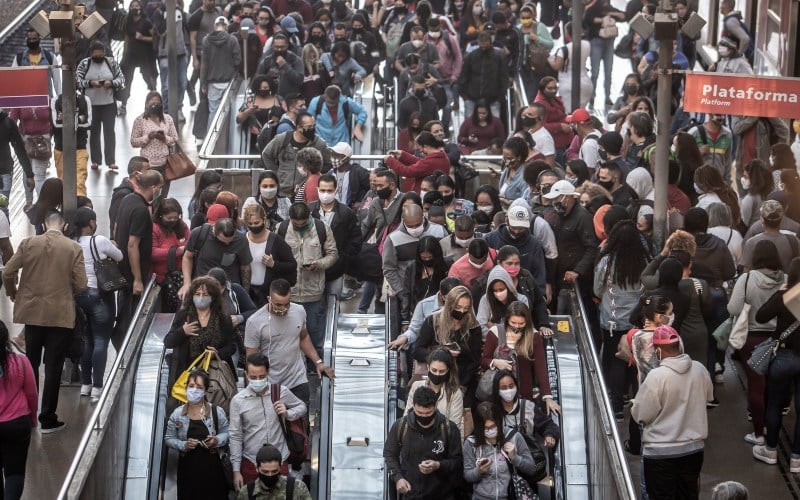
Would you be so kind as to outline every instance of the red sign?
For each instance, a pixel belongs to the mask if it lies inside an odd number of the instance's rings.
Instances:
[[[43,66],[41,67],[26,67],[0,68],[0,107],[7,108],[34,107],[49,106],[49,67]]]
[[[716,73],[687,73],[685,82],[684,103],[684,111],[717,114],[783,118],[800,118],[800,78],[774,78]]]

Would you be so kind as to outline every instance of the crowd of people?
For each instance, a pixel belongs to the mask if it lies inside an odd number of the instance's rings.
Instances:
[[[682,78],[673,75],[672,150],[655,151],[657,41],[632,34],[619,38],[615,23],[656,12],[649,2],[620,11],[601,0],[586,6],[578,105],[573,108],[571,27],[559,2],[399,0],[369,3],[360,11],[339,0],[250,2],[180,1],[171,20],[162,3],[131,1],[122,34],[109,25],[90,41],[77,36],[77,212],[68,225],[62,215],[63,119],[58,71],[51,71],[52,106],[0,111],[0,194],[12,193],[12,146],[25,177],[26,212],[37,234],[12,247],[7,212],[0,210],[0,244],[5,292],[14,303],[13,322],[24,325],[25,356],[12,353],[8,330],[0,321],[0,437],[5,498],[21,497],[30,434],[38,426],[43,436],[66,428],[56,413],[64,358],[80,365],[80,396],[96,402],[103,392],[109,342],[118,350],[151,273],[161,287],[161,311],[176,313],[163,343],[172,350],[170,384],[183,399],[172,399],[164,443],[179,452],[177,498],[259,498],[311,498],[302,476],[303,457],[287,428],[306,423],[312,395],[308,377],[336,376],[322,358],[325,316],[329,298],[358,299],[357,313],[391,313],[397,318],[388,348],[399,349],[406,406],[386,437],[384,456],[392,486],[405,498],[509,498],[521,479],[533,488],[547,474],[561,433],[552,416],[561,410],[551,391],[544,348],[554,332],[549,314],[570,314],[570,293],[582,298],[617,422],[629,421],[625,450],[642,458],[642,495],[648,498],[697,498],[709,409],[723,404],[714,393],[732,359],[743,361],[752,431],[744,436],[758,461],[776,465],[778,431],[800,381],[800,341],[791,335],[798,323],[788,293],[800,279],[800,119],[791,123],[772,118],[690,114],[682,111]],[[231,117],[249,137],[259,173],[252,196],[236,196],[216,170],[197,172],[196,189],[186,207],[170,196],[165,166],[171,147],[179,144],[185,94],[194,110],[193,134],[202,139],[235,75],[249,78],[248,96]],[[353,161],[353,141],[362,141],[369,116],[353,97],[357,84],[369,75],[399,88],[391,117],[400,127],[396,145],[376,169]],[[143,112],[133,120],[129,143],[138,150],[111,196],[108,227],[100,228],[85,186],[90,169],[117,171],[115,121],[125,112],[136,67],[149,88]],[[730,0],[721,0],[724,29],[713,71],[750,74],[752,38]],[[654,241],[654,164],[658,154],[668,155],[668,240]],[[477,190],[466,184],[461,155],[488,154],[503,158]],[[58,59],[31,28],[15,66],[50,65]],[[745,364],[760,343],[781,337],[777,355],[765,375]],[[506,116],[505,93],[517,74],[531,103]],[[672,66],[685,69],[698,63],[693,40],[679,37]],[[616,95],[611,79],[614,54],[630,60],[632,70]],[[166,23],[177,26],[178,66],[167,65]],[[723,483],[713,498],[743,498],[740,485]],[[794,439],[789,471],[800,472],[800,429]],[[109,49],[114,35],[125,40],[120,64]],[[181,102],[178,124],[166,112],[169,97]],[[191,368],[204,355],[216,366],[212,373]],[[691,2],[675,1],[680,21],[689,19]],[[96,0],[95,9],[110,16],[114,1]],[[450,114],[460,107],[466,118],[455,131]],[[124,285],[110,286],[108,268],[117,269]],[[238,384],[245,387],[219,398],[219,386]],[[166,90],[170,70],[179,72],[178,88]],[[731,318],[744,315],[736,336],[713,335],[736,329]],[[596,96],[602,62],[604,96]],[[51,156],[58,175],[48,178]]]

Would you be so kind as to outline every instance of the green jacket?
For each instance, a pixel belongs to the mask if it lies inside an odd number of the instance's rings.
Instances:
[[[246,485],[240,489],[237,499],[240,500],[311,500],[312,498],[306,485],[301,481],[295,479],[293,494],[291,499],[287,498],[286,490],[287,484],[287,477],[281,476],[275,488],[271,489],[264,487],[260,480],[254,481],[253,493],[250,497],[248,485]]]

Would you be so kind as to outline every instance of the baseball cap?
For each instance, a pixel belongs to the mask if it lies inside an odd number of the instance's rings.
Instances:
[[[514,227],[519,227],[530,228],[530,215],[529,211],[526,207],[520,206],[513,206],[509,208],[506,214],[508,219],[509,226]]]
[[[590,121],[590,116],[587,110],[583,108],[579,108],[565,118],[566,123],[582,123]]]
[[[288,33],[297,33],[298,31],[297,26],[295,21],[292,17],[286,16],[281,21],[281,27],[285,29]]]
[[[495,31],[495,27],[493,23],[489,22],[486,22],[483,26],[483,31]]]
[[[337,154],[342,155],[348,158],[352,156],[353,152],[352,147],[348,143],[344,142],[339,142],[329,149]]]
[[[762,205],[760,209],[760,214],[764,219],[774,221],[780,220],[783,216],[783,208],[779,201],[773,200],[766,200]]]
[[[228,25],[228,20],[226,17],[222,16],[218,16],[215,20],[214,23],[215,25],[219,24],[223,24]]]
[[[561,196],[578,196],[578,194],[575,190],[575,188],[569,181],[565,180],[560,180],[551,186],[550,190],[547,194],[541,195],[548,199],[554,199]]]
[[[243,28],[253,29],[254,27],[254,23],[253,19],[249,18],[243,18],[240,23],[240,27]]]
[[[680,341],[680,337],[676,330],[670,326],[666,325],[658,326],[653,333],[652,340],[652,344],[653,346],[673,344]]]
[[[214,204],[209,207],[206,216],[207,222],[210,224],[214,224],[217,220],[230,217],[227,207],[221,204]]]

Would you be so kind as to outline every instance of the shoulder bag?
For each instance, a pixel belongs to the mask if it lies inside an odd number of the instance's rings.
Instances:
[[[534,491],[533,487],[529,479],[527,479],[520,474],[505,451],[500,451],[506,460],[511,480],[510,480],[507,493],[508,493],[508,500],[537,500],[539,497]],[[513,430],[508,437],[507,440],[515,433]]]
[[[292,465],[300,464],[305,460],[308,455],[309,449],[309,441],[305,416],[293,421],[288,421],[282,417],[278,416],[283,434],[290,454],[287,462]],[[272,403],[280,401],[281,386],[278,384],[270,384],[270,394]]]
[[[615,19],[609,15],[602,18],[602,23],[601,27],[599,31],[599,37],[606,39],[615,39],[618,35],[618,28]]]
[[[749,313],[751,306],[747,301],[746,296],[750,273],[754,272],[750,270],[747,274],[744,290],[744,296],[742,309],[732,322],[731,330],[729,335],[728,342],[734,349],[741,349],[745,344],[747,337],[749,322]]]
[[[796,321],[788,327],[781,334],[778,339],[768,339],[758,344],[752,352],[750,357],[747,361],[747,365],[755,372],[762,376],[767,374],[770,365],[775,356],[780,344],[786,340],[800,325],[800,321]]]
[[[162,290],[164,294],[164,304],[167,310],[162,312],[175,312],[181,307],[181,302],[178,293],[183,284],[183,275],[181,270],[177,266],[177,245],[173,245],[168,251],[167,264],[167,269],[162,286]]]
[[[209,386],[207,389],[207,395],[208,401],[221,407],[228,415],[231,400],[237,392],[237,379],[228,363],[210,352],[206,370],[209,376]]]
[[[196,172],[196,167],[192,161],[187,156],[178,143],[170,147],[170,154],[167,156],[164,175],[165,180],[171,181],[183,178],[192,175]]]
[[[95,235],[90,238],[90,250],[93,260],[93,266],[97,282],[98,289],[106,293],[120,290],[128,286],[128,281],[120,272],[117,262],[109,258],[101,259],[95,243]]]
[[[28,137],[25,141],[25,147],[26,155],[31,159],[46,161],[50,159],[52,155],[50,140],[41,135]]]
[[[490,367],[481,375],[476,392],[475,397],[480,401],[487,401],[491,398],[495,375],[498,373],[498,370]],[[507,348],[506,341],[505,329],[503,325],[497,325],[497,329],[498,345],[493,354],[493,359],[505,359],[511,361],[516,368],[516,359],[513,351]]]

